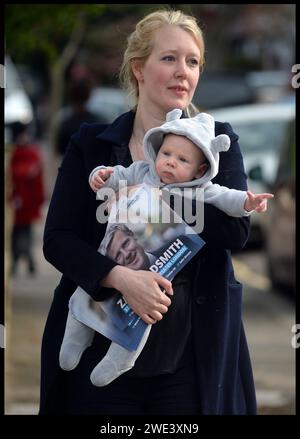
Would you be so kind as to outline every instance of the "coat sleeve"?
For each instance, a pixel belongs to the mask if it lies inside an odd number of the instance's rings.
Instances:
[[[238,217],[247,216],[251,213],[247,211],[244,208],[245,201],[247,197],[247,193],[244,191],[240,191],[236,189],[230,189],[224,186],[209,182],[204,188],[204,202],[211,204],[223,211],[229,216]]]
[[[117,192],[119,189],[119,181],[126,181],[127,186],[132,186],[141,183],[149,167],[147,163],[142,161],[137,161],[132,163],[129,167],[125,168],[125,167],[121,165],[117,165],[113,167],[99,166],[94,169],[91,173],[89,177],[89,185],[93,175],[97,170],[102,169],[113,169],[113,173],[110,176],[105,182],[105,186],[103,187],[108,187],[112,189]]]
[[[100,287],[100,282],[117,263],[97,252],[83,237],[85,232],[89,226],[89,209],[91,201],[91,193],[85,171],[83,153],[80,147],[80,136],[84,136],[88,126],[82,126],[79,133],[73,136],[59,170],[48,212],[45,225],[43,251],[46,260],[71,280],[81,287],[96,300],[103,300],[108,289]]]
[[[204,203],[204,228],[201,236],[208,245],[234,250],[242,249],[246,244],[249,234],[250,225],[249,216],[238,218],[231,217],[211,204]],[[212,182],[226,187],[244,191],[247,191],[247,177],[245,173],[242,155],[240,149],[238,141],[238,137],[233,131],[229,123],[220,123],[216,122],[216,135],[223,134],[228,134],[231,140],[231,145],[228,151],[220,153],[219,172]]]
[[[142,182],[146,172],[149,167],[146,162],[141,161],[137,161],[132,163],[129,167],[126,168],[120,165],[113,166],[114,171],[107,181],[105,186],[109,187],[117,191],[119,190],[119,183],[121,180],[126,181],[127,186],[133,186]]]

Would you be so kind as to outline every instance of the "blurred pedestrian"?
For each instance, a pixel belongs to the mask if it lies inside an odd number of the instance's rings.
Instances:
[[[36,271],[36,267],[33,254],[33,223],[41,217],[41,208],[45,198],[43,176],[43,166],[40,148],[37,144],[33,143],[31,131],[31,127],[18,122],[12,124],[13,142],[13,146],[10,165],[12,188],[10,199],[13,211],[13,222],[11,246],[12,252],[12,274],[16,273],[18,263],[21,258],[25,259],[27,266],[28,272],[33,275]]]
[[[90,95],[91,89],[89,78],[81,78],[79,79],[71,79],[68,91],[68,98],[70,106],[62,109],[57,121],[56,120],[55,145],[55,151],[60,156],[64,156],[67,147],[71,137],[80,127],[81,123],[105,122],[100,120],[97,116],[86,108],[86,103]]]

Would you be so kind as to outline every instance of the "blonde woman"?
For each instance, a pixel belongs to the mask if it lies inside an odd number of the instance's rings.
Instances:
[[[44,333],[42,351],[41,392],[40,414],[121,414],[126,415],[173,414],[256,414],[255,394],[250,361],[241,318],[241,285],[235,280],[229,251],[245,246],[249,230],[249,218],[231,218],[213,206],[205,205],[203,239],[207,242],[204,251],[186,266],[172,283],[155,273],[127,268],[98,253],[97,249],[105,233],[105,225],[98,223],[96,217],[97,201],[88,184],[88,175],[99,164],[129,166],[133,161],[144,160],[142,141],[146,131],[163,123],[169,111],[176,108],[184,111],[187,117],[194,113],[192,100],[204,61],[204,44],[202,32],[194,18],[179,11],[161,10],[148,15],[138,23],[129,38],[121,70],[122,83],[135,99],[135,108],[121,116],[110,125],[83,125],[72,139],[58,175],[46,222],[44,240],[44,254],[47,260],[64,274],[56,290]],[[132,309],[147,323],[153,325],[147,344],[133,368],[105,387],[92,386],[89,375],[102,355],[106,354],[110,341],[98,334],[90,340],[90,331],[86,332],[87,342],[91,345],[84,353],[78,366],[71,373],[59,369],[59,352],[68,313],[68,301],[78,284],[95,300],[100,301],[110,297],[113,288],[121,292]],[[243,162],[236,136],[229,124],[215,122],[215,133],[229,135],[231,142],[230,150],[220,155],[219,172],[213,182],[235,189],[247,190]],[[167,295],[161,292],[166,289]]]

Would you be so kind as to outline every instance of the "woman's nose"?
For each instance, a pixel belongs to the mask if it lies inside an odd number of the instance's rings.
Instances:
[[[187,77],[187,66],[185,61],[178,61],[177,66],[176,64],[176,69],[175,76],[178,77]]]

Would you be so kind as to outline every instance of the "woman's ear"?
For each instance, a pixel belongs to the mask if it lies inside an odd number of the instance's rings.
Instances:
[[[202,163],[199,167],[197,172],[195,176],[196,179],[198,179],[202,177],[205,173],[208,168],[208,164],[206,163]]]
[[[143,76],[143,62],[140,60],[133,60],[131,64],[132,70],[132,71],[134,75],[138,82],[139,81],[143,81],[144,77]]]

